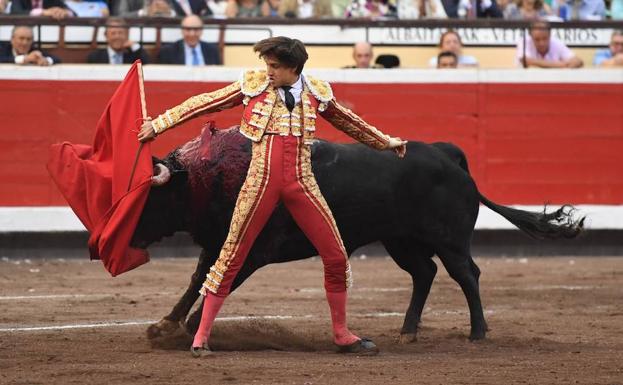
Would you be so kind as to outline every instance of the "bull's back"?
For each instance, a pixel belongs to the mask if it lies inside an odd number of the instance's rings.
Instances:
[[[437,235],[472,229],[478,213],[478,192],[470,175],[461,166],[461,159],[465,162],[463,152],[452,144],[432,145],[419,142],[408,142],[405,158],[399,158],[393,151],[375,151],[361,144],[334,144],[327,142],[317,142],[313,148],[313,168],[320,188],[332,209],[342,232],[351,232],[353,236],[369,237],[382,232],[409,235],[415,233]]]

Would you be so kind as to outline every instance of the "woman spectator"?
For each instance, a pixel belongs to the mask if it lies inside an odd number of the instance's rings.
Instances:
[[[550,7],[541,0],[517,0],[517,2],[510,3],[504,10],[504,18],[508,20],[542,20],[547,18],[551,13]]]
[[[453,30],[448,30],[441,35],[439,45],[439,52],[452,52],[458,57],[458,67],[478,67],[478,62],[476,58],[472,56],[462,54],[462,44],[461,39],[457,32]],[[429,66],[435,68],[437,67],[437,56],[433,56],[429,62]]]

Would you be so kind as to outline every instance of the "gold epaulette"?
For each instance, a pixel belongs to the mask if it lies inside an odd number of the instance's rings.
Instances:
[[[267,75],[265,70],[247,70],[242,73],[240,79],[240,83],[242,92],[245,96],[252,97],[256,96],[260,94],[268,87],[269,83],[269,79]]]
[[[333,93],[330,85],[328,82],[321,80],[315,78],[304,74],[304,79],[307,86],[315,98],[321,102],[327,103],[333,99]]]

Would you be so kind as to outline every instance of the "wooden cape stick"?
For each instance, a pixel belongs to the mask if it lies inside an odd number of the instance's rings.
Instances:
[[[142,121],[145,121],[147,113],[146,110],[146,105],[144,89],[143,78],[142,64],[139,59],[137,65],[139,80],[139,86],[141,103],[142,111]],[[127,191],[129,192],[131,188],[131,185],[137,164],[139,156],[145,142],[141,142],[137,151],[129,179]]]

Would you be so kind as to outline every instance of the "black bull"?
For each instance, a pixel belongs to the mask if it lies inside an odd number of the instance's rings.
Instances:
[[[437,255],[452,278],[461,286],[469,306],[471,326],[470,339],[483,339],[487,331],[479,291],[479,269],[472,259],[470,246],[480,202],[501,215],[532,237],[546,239],[575,237],[581,230],[583,220],[574,220],[569,205],[550,213],[527,212],[495,204],[481,195],[468,171],[465,155],[458,147],[447,143],[426,144],[417,142],[408,142],[406,155],[402,160],[390,151],[374,151],[360,144],[340,144],[318,141],[312,147],[313,170],[320,188],[334,214],[348,254],[362,246],[378,240],[383,244],[394,261],[413,278],[413,292],[401,332],[401,341],[407,342],[415,339],[419,321],[437,269],[432,257]],[[206,129],[199,137],[172,152],[160,162],[172,172],[168,182],[152,188],[131,244],[142,248],[178,231],[188,232],[203,249],[189,287],[169,315],[147,330],[151,338],[168,333],[181,326],[195,301],[208,269],[215,261],[226,237],[237,195],[245,177],[250,159],[250,142],[240,135],[236,129],[213,131]],[[265,265],[302,259],[318,254],[283,206],[279,205],[256,241],[243,267],[232,284],[233,291],[255,271]],[[200,308],[185,322],[190,333],[196,330],[201,312]],[[166,170],[155,168],[155,172],[166,174]]]

